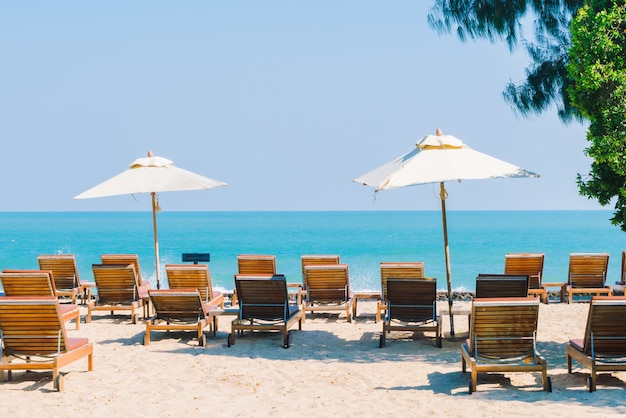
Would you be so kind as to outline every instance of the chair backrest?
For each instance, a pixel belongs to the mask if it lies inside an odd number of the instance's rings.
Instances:
[[[143,281],[139,262],[139,258],[137,254],[102,254],[100,258],[101,258],[101,264],[129,265],[130,264],[134,266],[138,286],[141,286]]]
[[[483,299],[475,299],[472,304],[472,310],[470,332],[470,350],[477,357],[495,360],[523,357],[534,354],[539,308],[539,300],[535,298],[527,298]]]
[[[626,251],[623,251],[622,254],[621,272],[620,279],[620,284],[625,285],[626,285]]]
[[[106,264],[93,264],[92,269],[97,291],[99,304],[128,304],[133,302],[139,300],[136,274],[134,266],[131,264],[126,265]]]
[[[242,254],[237,255],[238,267],[238,274],[276,274],[276,257],[273,255],[264,255]]]
[[[4,270],[0,275],[0,281],[6,296],[49,296],[56,297],[56,290],[51,275],[51,271],[35,270]]]
[[[203,301],[211,301],[213,298],[213,292],[209,266],[205,264],[166,264],[165,268],[170,289],[178,289],[191,288],[199,291]]]
[[[38,263],[41,270],[47,270],[52,271],[56,289],[61,290],[66,290],[78,288],[80,284],[80,280],[76,263],[75,256],[72,254],[57,254],[53,255],[38,255]]]
[[[545,255],[542,253],[509,253],[505,255],[505,261],[504,274],[511,275],[529,275],[529,289],[540,289],[541,286]]]
[[[391,277],[398,279],[405,279],[403,278],[412,279],[421,278],[425,277],[424,272],[424,262],[380,262],[381,294],[383,301],[387,300],[387,280]]]
[[[584,340],[584,349],[585,353],[591,355],[593,350],[594,356],[626,356],[626,298],[617,296],[593,296],[590,304]]]
[[[0,327],[4,348],[4,352],[8,355],[14,354],[19,355],[52,355],[66,352],[67,334],[60,314],[58,301],[56,297],[13,297],[8,296],[0,298]]]
[[[148,293],[154,308],[156,317],[169,322],[181,321],[182,322],[194,322],[206,317],[202,304],[203,301],[199,291],[193,288],[185,289],[149,289]]]
[[[235,283],[239,305],[239,313],[240,319],[254,319],[270,321],[282,321],[286,320],[290,313],[287,285],[286,280],[284,275],[272,275],[258,276],[241,274],[243,275],[235,275]]]
[[[609,260],[609,253],[570,253],[568,281],[571,287],[578,288],[601,288],[605,286]]]
[[[331,265],[340,263],[340,255],[318,254],[320,255],[301,255],[302,277],[302,282],[305,289],[307,285],[306,282],[306,271],[305,267],[309,265]]]
[[[307,271],[307,301],[312,302],[326,303],[345,302],[351,298],[349,276],[348,264],[337,264],[335,265],[311,265],[305,267]]]
[[[421,322],[436,319],[436,312],[437,282],[435,278],[403,278],[399,279],[391,277],[387,279],[387,318],[411,322]]]
[[[528,289],[529,277],[526,275],[489,274],[479,274],[476,279],[476,298],[495,298],[528,297]]]

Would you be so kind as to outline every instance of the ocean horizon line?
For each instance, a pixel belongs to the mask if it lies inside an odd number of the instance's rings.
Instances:
[[[237,210],[162,210],[158,213],[229,213],[233,212],[240,213],[326,213],[367,212],[377,212],[381,213],[390,212],[400,212],[409,213],[413,212],[426,213],[441,213],[440,209],[384,209],[380,210],[372,209],[339,209],[307,210],[300,209],[288,210],[265,209],[247,210]],[[549,212],[612,212],[614,209],[446,209],[446,213],[465,212]],[[0,210],[0,213],[103,213],[137,213],[152,212],[151,207],[140,210]]]

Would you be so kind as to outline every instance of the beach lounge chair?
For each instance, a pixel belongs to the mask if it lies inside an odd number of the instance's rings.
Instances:
[[[237,318],[232,322],[230,335],[228,341],[229,347],[235,344],[235,333],[241,333],[245,330],[256,331],[281,331],[284,349],[289,347],[289,330],[296,322],[301,331],[304,315],[299,305],[290,304],[286,280],[283,275],[266,276],[236,275],[234,280],[239,298],[239,312]]]
[[[381,291],[381,300],[377,303],[376,322],[380,321],[382,313],[386,310],[387,288],[387,280],[390,278],[402,279],[406,278],[409,279],[424,278],[424,262],[381,262],[380,265]]]
[[[153,289],[148,290],[154,309],[155,314],[146,321],[146,332],[144,338],[144,345],[149,345],[151,337],[151,331],[173,331],[178,330],[193,331],[197,332],[198,343],[201,347],[206,345],[206,337],[202,331],[210,324],[204,305],[204,300],[199,291],[193,288],[187,289],[163,289],[159,290]]]
[[[626,371],[626,297],[602,297],[594,296],[591,300],[584,339],[571,339],[566,348],[568,373],[572,373],[572,359],[578,361],[581,365],[590,370],[590,375],[587,382],[589,392],[596,391],[596,373],[603,371]]]
[[[529,277],[526,275],[489,274],[479,274],[476,279],[476,298],[499,298],[524,297],[528,297],[528,289]]]
[[[74,254],[56,254],[54,255],[38,255],[38,263],[41,270],[47,270],[52,271],[56,289],[57,296],[62,297],[70,297],[72,304],[76,303],[76,298],[80,295],[84,296],[88,293],[90,288],[88,284],[81,282],[78,271]]]
[[[92,311],[110,311],[112,316],[115,311],[130,311],[132,324],[137,323],[137,309],[144,307],[144,300],[139,294],[148,293],[148,289],[139,289],[137,285],[137,280],[134,266],[131,264],[126,265],[104,264],[93,264],[92,269],[97,290],[97,294],[95,300],[90,300],[87,305],[88,311],[86,319],[87,323],[91,322],[92,315]]]
[[[535,298],[524,298],[486,299],[475,299],[472,304],[470,338],[461,346],[462,360],[462,372],[465,373],[468,365],[471,372],[471,378],[469,382],[469,394],[475,392],[477,387],[477,374],[484,372],[533,372],[538,371],[542,373],[543,390],[551,392],[551,381],[547,374],[547,365],[545,360],[536,349],[536,336],[539,308],[539,300]]]
[[[224,303],[224,294],[213,288],[208,265],[204,264],[166,264],[165,268],[170,289],[174,289],[193,288],[197,289],[200,293],[203,303],[208,306],[218,306],[223,307]]]
[[[442,348],[442,336],[441,323],[438,319],[436,312],[437,282],[435,278],[421,278],[415,279],[409,278],[397,279],[388,277],[386,285],[387,290],[386,311],[383,323],[383,329],[379,346],[384,347],[386,343],[386,334],[392,331],[434,332],[436,346]]]
[[[140,287],[144,287],[146,290],[151,288],[151,282],[143,279],[140,267],[139,258],[137,254],[103,254],[100,256],[101,264],[108,264],[125,265],[132,264],[135,269],[137,280],[137,285]]]
[[[272,275],[276,274],[276,257],[273,255],[264,255],[242,254],[237,255],[238,267],[238,274],[268,274]]]
[[[87,356],[89,372],[93,370],[93,345],[85,338],[68,338],[59,309],[60,305],[56,297],[7,297],[0,297],[0,320],[2,356],[0,362],[0,383],[4,380],[6,370],[10,381],[12,370],[51,370],[54,387],[57,391],[62,391],[64,387],[60,369],[77,360]]]
[[[511,275],[525,275],[529,276],[528,294],[540,297],[543,303],[548,303],[547,290],[542,284],[542,279],[545,255],[542,253],[509,253],[505,255],[504,274]]]
[[[0,275],[0,280],[5,296],[15,296],[54,297],[58,298],[56,291],[55,284],[50,271],[36,270],[5,270]],[[74,320],[76,329],[80,330],[80,311],[77,304],[64,304],[59,305],[59,310],[63,321],[66,322]]]
[[[626,286],[626,251],[622,251],[621,271],[620,276],[620,280],[615,283],[622,286]]]
[[[340,263],[340,255],[320,254],[314,255],[301,255],[302,280],[301,297],[305,297],[307,285],[306,282],[306,266],[311,265],[334,265]]]
[[[569,303],[572,303],[574,294],[579,293],[600,295],[605,294],[610,297],[612,294],[611,286],[606,286],[606,280],[609,261],[609,253],[570,253],[567,290],[569,297]]]
[[[352,322],[353,306],[353,297],[350,289],[349,270],[347,264],[338,264],[336,265],[314,265],[306,266],[307,286],[307,292],[303,308],[305,312],[307,311],[312,312],[345,311],[348,322]]]
[[[276,267],[276,257],[273,255],[245,254],[240,254],[237,256],[238,270],[238,274],[245,275],[273,275],[277,274]],[[232,303],[232,305],[237,305],[237,292],[234,288]]]
[[[147,316],[146,312],[150,312],[150,299],[147,291],[152,288],[151,282],[142,278],[138,254],[101,254],[101,264],[129,265],[130,264],[134,266],[137,282],[137,286],[140,292],[140,296],[143,301],[144,307],[144,316]]]
[[[213,288],[208,265],[204,264],[166,264],[165,268],[170,289],[183,289],[188,288],[197,289],[200,293],[205,311],[206,312],[217,308],[224,309],[224,294]],[[213,331],[215,332],[218,324],[218,320],[217,316],[213,316]]]

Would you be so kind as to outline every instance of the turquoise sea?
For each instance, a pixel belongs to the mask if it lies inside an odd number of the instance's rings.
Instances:
[[[212,256],[209,265],[214,285],[227,290],[233,288],[233,275],[237,269],[237,253],[276,255],[278,272],[284,273],[290,282],[301,282],[300,256],[304,254],[339,254],[342,262],[349,264],[353,290],[379,290],[379,262],[384,261],[424,261],[426,276],[437,277],[439,289],[446,289],[446,282],[441,213],[437,211],[342,211],[338,212],[160,212],[158,220],[162,287],[166,287],[164,264],[181,262],[181,254],[187,252],[208,252]],[[618,280],[621,268],[621,252],[626,249],[626,235],[609,222],[611,211],[448,211],[448,229],[453,287],[460,290],[473,290],[475,277],[480,273],[502,273],[506,252],[544,252],[545,256],[544,281],[566,281],[570,252],[606,252],[610,253],[609,284]],[[135,253],[139,255],[142,275],[156,283],[151,212],[0,212],[0,268],[37,268],[37,255],[42,254],[69,253],[76,255],[81,280],[92,281],[91,264],[98,263],[101,253]]]

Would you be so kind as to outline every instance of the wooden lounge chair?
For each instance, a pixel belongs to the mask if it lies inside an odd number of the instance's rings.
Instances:
[[[572,303],[574,294],[579,293],[601,295],[603,294],[612,295],[612,291],[611,286],[606,286],[606,280],[609,261],[609,253],[570,253],[567,290],[569,297],[569,303]]]
[[[5,270],[0,275],[0,281],[2,284],[5,296],[15,296],[54,297],[58,298],[56,291],[55,284],[52,277],[52,272],[40,270]],[[74,320],[76,329],[80,330],[80,311],[78,305],[74,304],[60,304],[59,309],[63,321],[66,322]]]
[[[213,289],[208,265],[204,264],[166,264],[165,268],[170,289],[177,289],[194,288],[199,291],[206,311],[217,308],[224,309],[224,295],[217,290]],[[213,316],[213,332],[217,327],[217,316]]]
[[[387,287],[387,282],[388,278],[392,277],[397,279],[401,279],[405,278],[409,279],[424,278],[424,262],[381,262],[380,265],[381,291],[381,300],[377,303],[376,322],[380,321],[382,313],[386,311]]]
[[[324,312],[345,310],[348,322],[352,322],[353,304],[353,300],[352,293],[350,289],[349,270],[347,264],[339,264],[335,265],[314,265],[306,266],[307,284],[307,292],[303,310],[311,312],[321,311]]]
[[[198,290],[193,288],[187,289],[162,289],[160,290],[152,289],[148,291],[155,311],[154,315],[146,320],[146,332],[144,338],[144,345],[149,345],[151,337],[151,331],[164,331],[183,330],[196,331],[199,345],[206,346],[206,337],[202,331],[210,324],[204,305],[204,300]]]
[[[93,371],[93,345],[85,338],[68,338],[61,315],[57,297],[8,297],[0,297],[0,325],[2,340],[2,354],[0,364],[0,381],[4,381],[4,370],[8,371],[8,378],[11,379],[13,370],[51,370],[54,388],[59,391],[63,390],[63,378],[60,372],[61,368],[83,357],[88,357],[88,371]]]
[[[130,264],[134,266],[137,282],[137,286],[140,292],[140,297],[142,298],[144,306],[144,316],[147,316],[146,311],[150,312],[150,299],[147,291],[152,288],[151,282],[143,279],[142,276],[139,262],[139,258],[137,254],[101,254],[101,264],[129,265]]]
[[[306,266],[313,265],[333,265],[340,264],[340,255],[318,254],[316,255],[301,255],[302,279],[302,297],[305,297],[306,290],[307,286],[306,281]]]
[[[239,312],[237,317],[232,323],[232,328],[228,343],[229,347],[235,344],[235,334],[245,330],[258,331],[281,331],[284,349],[289,347],[289,330],[296,322],[301,331],[304,315],[299,305],[290,304],[285,276],[281,275],[255,277],[251,275],[236,275],[234,280],[239,298]]]
[[[476,280],[476,298],[499,298],[522,297],[528,297],[528,289],[529,277],[526,275],[489,274],[488,274],[479,274]]]
[[[224,295],[217,290],[213,289],[208,265],[204,264],[166,264],[165,268],[170,289],[194,288],[199,291],[204,304],[208,306],[219,306],[223,307],[224,303]]]
[[[543,303],[548,303],[547,290],[542,284],[542,279],[545,255],[542,253],[509,253],[505,255],[504,274],[511,275],[527,275],[529,278],[528,295],[539,296]]]
[[[276,257],[273,255],[245,254],[240,254],[237,256],[238,270],[238,274],[253,275],[273,275],[277,274],[276,265]],[[232,303],[232,305],[237,305],[237,292],[234,288]]]
[[[477,374],[484,372],[531,372],[538,371],[542,373],[543,390],[552,392],[550,379],[547,375],[547,365],[545,360],[536,349],[536,336],[539,307],[539,300],[535,298],[525,298],[487,299],[474,299],[472,306],[470,337],[461,347],[462,357],[462,372],[465,373],[468,365],[471,371],[471,378],[469,382],[469,393],[475,392],[477,385]]]
[[[135,270],[132,264],[126,265],[104,264],[93,264],[92,268],[97,290],[97,294],[95,300],[90,300],[87,305],[88,309],[86,320],[87,323],[91,322],[92,311],[110,311],[112,316],[115,311],[130,311],[131,315],[131,320],[134,325],[137,321],[137,309],[144,307],[144,299],[138,295],[143,294],[137,286],[137,280]],[[148,289],[143,290],[147,295]]]
[[[622,257],[621,268],[620,279],[616,284],[624,286],[626,286],[626,251],[622,251]]]
[[[441,324],[436,313],[437,282],[435,278],[421,278],[415,279],[409,278],[397,279],[388,277],[386,285],[387,289],[386,312],[383,323],[383,329],[379,346],[384,347],[386,343],[386,334],[395,331],[434,332],[437,347],[442,348],[442,336]]]
[[[238,267],[238,274],[269,274],[273,275],[276,274],[276,257],[273,255],[264,255],[242,254],[237,255]]]
[[[81,294],[84,298],[89,289],[88,284],[81,282],[78,271],[74,254],[57,254],[53,255],[38,255],[38,263],[41,270],[47,270],[52,271],[56,289],[57,296],[62,297],[70,297],[72,304],[76,303],[76,298]]]
[[[103,254],[100,256],[101,264],[108,264],[125,265],[132,264],[135,269],[137,280],[137,285],[144,288],[149,289],[152,287],[151,282],[143,279],[140,267],[139,259],[137,254]]]
[[[590,375],[587,381],[589,393],[596,390],[596,374],[600,371],[626,371],[626,297],[600,297],[594,296],[591,300],[584,339],[571,339],[566,349],[568,373],[572,373],[572,359],[578,361],[581,365],[590,370]]]

